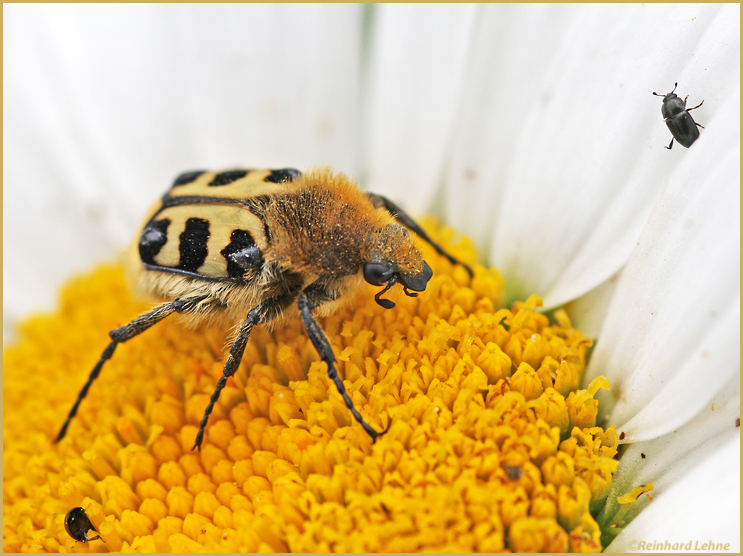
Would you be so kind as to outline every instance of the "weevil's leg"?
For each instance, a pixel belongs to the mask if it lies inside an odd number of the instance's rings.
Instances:
[[[309,337],[322,360],[327,364],[329,376],[335,384],[346,405],[354,417],[374,441],[379,437],[385,434],[389,428],[380,433],[376,431],[366,423],[360,413],[356,410],[334,365],[335,360],[332,348],[326,336],[312,314],[312,310],[325,303],[336,299],[323,286],[315,282],[307,287],[300,295],[298,301],[298,306],[302,320]]]
[[[285,294],[266,300],[250,311],[240,328],[231,347],[228,357],[223,369],[223,374],[217,384],[200,424],[193,449],[200,449],[209,417],[229,377],[233,376],[238,368],[251,332],[254,325],[265,323],[272,320],[281,314],[296,298],[299,292],[299,286]]]
[[[700,107],[703,103],[704,102],[703,100],[700,104],[692,108],[687,108],[686,110],[687,112]]]
[[[422,239],[428,243],[441,255],[447,258],[453,264],[460,265],[466,269],[470,276],[475,276],[472,270],[467,264],[463,263],[448,253],[434,241],[427,234],[417,223],[398,206],[390,200],[383,196],[371,193],[366,193],[376,208],[384,207],[400,224],[410,229]]]
[[[111,358],[118,344],[126,341],[142,333],[174,312],[187,312],[204,299],[203,297],[187,299],[180,299],[160,305],[152,310],[138,317],[125,326],[113,330],[109,334],[112,340],[104,350],[99,360],[91,372],[58,435],[55,442],[59,441],[65,436],[68,426],[77,413],[80,404],[86,396],[89,389],[93,382],[98,376],[104,363]]]
[[[668,147],[664,147],[669,150],[673,148],[672,147],[674,139],[673,137]]]

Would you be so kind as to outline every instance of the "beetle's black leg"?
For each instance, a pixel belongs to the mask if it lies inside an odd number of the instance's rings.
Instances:
[[[356,410],[334,365],[335,358],[329,341],[312,314],[312,310],[326,302],[336,299],[323,286],[315,282],[307,287],[300,295],[298,299],[298,306],[302,320],[309,337],[321,358],[326,364],[328,368],[328,374],[335,384],[346,405],[354,417],[374,441],[386,433],[389,427],[381,433],[376,431],[366,423],[360,413]]]
[[[285,294],[266,300],[250,311],[240,328],[231,347],[228,357],[223,369],[223,374],[217,384],[200,424],[193,449],[200,449],[208,419],[229,377],[233,376],[237,370],[252,329],[257,324],[261,324],[272,320],[281,314],[283,310],[295,300],[299,291],[298,286]]]
[[[703,128],[705,127],[700,124],[695,122],[694,122],[696,126]]]
[[[674,139],[673,137],[668,147],[664,147],[669,150],[673,148],[672,147]]]
[[[474,276],[472,269],[467,265],[446,252],[444,249],[431,239],[425,231],[408,215],[392,201],[383,196],[371,193],[366,193],[376,208],[384,208],[401,224],[411,230],[422,239],[428,243],[441,255],[447,258],[453,264],[460,265],[466,269],[470,276]]]
[[[687,112],[697,108],[701,107],[704,101],[703,100],[700,104],[692,108],[687,108],[686,110]]]
[[[160,305],[152,310],[138,317],[125,326],[113,330],[109,334],[112,340],[104,350],[99,360],[91,372],[87,381],[79,393],[78,397],[67,417],[55,441],[59,441],[65,436],[68,426],[77,413],[80,404],[86,396],[89,389],[93,382],[98,376],[105,362],[111,358],[118,344],[126,341],[142,333],[174,312],[188,312],[201,301],[203,297],[198,298],[180,299]]]

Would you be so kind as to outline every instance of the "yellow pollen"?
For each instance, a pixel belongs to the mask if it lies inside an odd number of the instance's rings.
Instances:
[[[653,483],[648,483],[634,488],[629,492],[616,498],[616,502],[620,506],[610,518],[611,523],[610,527],[616,528],[607,535],[605,530],[605,542],[609,541],[624,527],[649,503],[653,500],[651,493],[654,489]]]
[[[108,341],[106,333],[147,310],[148,304],[131,298],[119,265],[103,266],[65,286],[57,313],[32,317],[20,325],[17,343],[4,352],[4,549],[8,551],[265,552],[551,551],[600,552],[601,532],[594,518],[610,492],[617,465],[618,436],[614,428],[596,428],[596,390],[610,387],[605,377],[596,378],[586,390],[578,390],[591,341],[573,328],[565,311],[557,310],[551,320],[537,311],[542,299],[535,295],[504,309],[503,282],[497,271],[474,265],[474,279],[421,243],[420,248],[435,273],[425,292],[413,299],[394,288],[388,294],[397,306],[388,311],[373,302],[379,288],[366,287],[347,308],[320,321],[333,347],[339,373],[357,409],[374,429],[391,429],[374,444],[348,410],[298,320],[271,332],[261,327],[254,329],[237,374],[228,381],[210,419],[201,453],[191,450],[206,405],[222,372],[230,330],[215,328],[184,329],[173,317],[120,346],[95,381],[62,442],[53,441],[78,392]],[[79,544],[63,528],[66,512],[81,505],[103,539]],[[475,260],[470,240],[455,241],[454,232],[426,221],[429,234],[466,263]],[[621,497],[619,504],[630,504],[653,486]]]
[[[617,498],[618,503],[624,505],[630,505],[634,504],[639,497],[643,494],[647,494],[648,498],[652,501],[652,497],[648,493],[655,489],[652,483],[644,484],[633,489],[628,493],[624,495]]]

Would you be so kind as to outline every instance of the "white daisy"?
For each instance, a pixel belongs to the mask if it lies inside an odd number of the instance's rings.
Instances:
[[[663,550],[663,543],[714,542],[739,552],[740,491],[739,384],[740,285],[740,5],[731,5],[69,5],[4,5],[4,329],[30,311],[52,306],[58,286],[72,275],[124,249],[146,208],[181,170],[238,166],[307,168],[323,162],[356,176],[367,189],[389,196],[414,213],[432,212],[475,240],[481,254],[504,275],[509,299],[541,294],[546,310],[567,305],[575,324],[597,340],[585,383],[602,374],[613,383],[601,400],[603,414],[627,442],[606,507],[597,518],[608,540],[612,523],[620,531],[608,550]],[[677,94],[699,108],[690,114],[705,128],[691,148],[665,149],[671,135],[660,114],[662,98],[678,82]],[[652,482],[652,497],[625,510],[616,497]]]

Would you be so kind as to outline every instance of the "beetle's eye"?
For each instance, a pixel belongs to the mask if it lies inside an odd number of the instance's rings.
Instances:
[[[378,263],[365,263],[363,272],[365,280],[370,284],[378,286],[387,283],[393,274],[393,269],[384,264]]]

